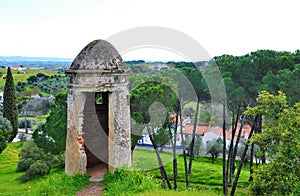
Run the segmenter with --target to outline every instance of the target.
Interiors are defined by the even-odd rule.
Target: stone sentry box
[[[70,67],[66,72],[68,77],[68,121],[66,145],[66,158],[65,171],[67,175],[80,174],[86,174],[94,168],[104,168],[112,173],[116,167],[131,166],[131,156],[130,147],[131,143],[130,132],[130,122],[128,76],[128,72],[121,57],[115,48],[109,42],[102,40],[95,40],[87,45],[77,56]]]

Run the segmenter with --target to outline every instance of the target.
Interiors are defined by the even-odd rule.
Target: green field
[[[17,178],[23,174],[16,172],[19,153],[21,149],[21,143],[10,143],[0,156],[0,195],[53,195],[76,195],[76,191],[80,190],[87,185],[88,181],[86,176],[67,177],[62,170],[54,169],[47,176],[40,177],[25,183],[21,183]],[[186,191],[184,180],[183,160],[182,156],[178,156],[178,187],[177,191],[164,190],[160,189],[148,192],[140,193],[134,193],[134,195],[171,195],[222,195],[222,168],[221,159],[216,160],[215,164],[211,164],[210,158],[206,157],[197,157],[193,163],[193,173],[189,176],[190,182],[190,189]],[[139,150],[135,150],[133,157],[133,169],[137,172],[144,169],[152,175],[154,175],[158,182],[160,182],[160,176],[159,169],[157,169],[157,161],[156,156],[153,151]],[[247,194],[246,186],[248,186],[249,170],[242,172],[238,189],[236,195],[243,195]],[[169,178],[172,180],[172,155],[169,153],[162,153],[162,157],[166,167]],[[114,195],[114,193],[106,190],[104,195]],[[123,187],[127,191],[131,188]],[[125,184],[123,181],[118,186]]]
[[[27,82],[27,78],[31,77],[29,76],[34,76],[39,73],[42,73],[49,76],[54,75],[63,75],[61,74],[57,74],[56,71],[50,70],[31,69],[30,69],[29,69],[22,71],[12,70],[13,78],[14,76],[14,81],[15,85],[19,82]],[[6,75],[7,71],[7,69],[5,68],[0,68],[0,73],[2,73],[2,77],[0,77],[0,88],[3,88],[5,83],[5,79],[4,79]]]

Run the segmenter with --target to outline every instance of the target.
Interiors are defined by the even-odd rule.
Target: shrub
[[[37,147],[33,140],[31,140],[26,143],[25,147],[21,150],[20,154],[20,158],[18,163],[17,170],[18,172],[22,172],[28,170],[32,164],[38,160],[42,160],[45,156],[45,154],[42,150]]]
[[[41,160],[37,160],[37,161],[30,165],[29,169],[25,172],[26,173],[19,178],[22,182],[25,182],[30,180],[38,176],[41,176],[49,173],[50,169],[50,168],[47,164],[47,163]]]
[[[49,159],[47,161],[49,165],[51,165],[52,168],[57,167],[63,169],[65,166],[65,153],[64,152],[57,155],[55,155],[49,156]]]
[[[19,172],[24,172],[26,173],[19,178],[22,182],[25,182],[34,178],[38,176],[41,176],[49,173],[50,169],[53,168],[57,167],[62,168],[64,167],[64,153],[61,153],[57,155],[54,155],[50,153],[45,153],[42,149],[37,147],[33,140],[29,140],[23,148],[20,153],[20,158],[18,163],[17,170]]]

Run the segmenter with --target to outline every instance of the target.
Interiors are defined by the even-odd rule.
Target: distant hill
[[[32,57],[14,56],[0,56],[0,65],[3,66],[21,65],[25,66],[23,65],[58,65],[56,64],[64,65],[68,65],[68,66],[72,63],[73,59],[71,58],[67,58],[49,57]]]

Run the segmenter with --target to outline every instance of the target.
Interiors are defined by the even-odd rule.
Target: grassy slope
[[[1,181],[0,190],[0,194],[3,195],[17,195],[17,194],[21,195],[25,194],[26,196],[26,192],[30,192],[31,190],[36,188],[35,186],[37,181],[36,180],[28,182],[29,183],[22,183],[16,179],[22,175],[22,173],[17,173],[16,170],[18,159],[18,155],[20,151],[21,147],[20,143],[12,143],[8,145],[8,146],[3,152],[0,156],[0,183]]]
[[[16,179],[22,175],[22,173],[16,172],[16,170],[18,159],[18,155],[20,151],[21,147],[21,143],[10,143],[0,156],[0,195],[10,196],[21,196],[44,195],[59,195],[57,196],[65,195],[67,196],[72,195],[76,195],[76,191],[81,189],[87,185],[88,181],[88,176],[79,176],[69,177],[65,175],[63,170],[52,170],[48,175],[41,177],[35,179],[25,183],[22,183]]]

